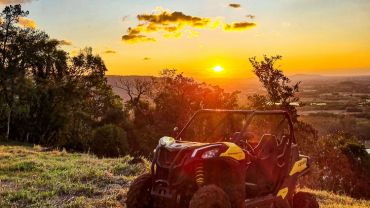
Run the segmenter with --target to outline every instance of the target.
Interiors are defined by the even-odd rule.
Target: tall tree
[[[28,11],[23,11],[20,5],[11,6],[6,6],[0,15],[1,18],[0,27],[0,92],[2,96],[1,100],[4,102],[2,107],[6,108],[5,109],[7,119],[6,134],[6,139],[9,139],[10,132],[11,126],[11,121],[13,112],[16,107],[19,98],[16,93],[24,82],[25,74],[25,68],[20,68],[13,65],[12,59],[16,59],[20,51],[13,51],[12,48],[16,45],[19,34],[22,30],[16,25],[19,21],[19,18],[24,17],[28,15]]]
[[[298,102],[299,98],[295,95],[299,90],[299,86],[300,82],[290,85],[291,81],[276,65],[277,61],[281,60],[283,56],[273,56],[269,57],[265,55],[262,60],[258,61],[255,56],[249,59],[251,63],[253,68],[252,70],[259,79],[263,86],[267,90],[267,95],[255,95],[248,97],[251,102],[251,106],[255,108],[259,108],[282,109],[287,111],[291,116],[294,122],[296,122],[298,116],[296,108],[291,104],[294,102]]]

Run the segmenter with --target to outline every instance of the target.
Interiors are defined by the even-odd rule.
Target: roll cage
[[[281,115],[285,117],[285,119],[287,119],[289,127],[290,132],[290,136],[288,142],[292,144],[296,144],[296,140],[293,129],[293,124],[289,115],[286,111],[280,110],[234,110],[214,109],[203,109],[196,112],[177,135],[175,136],[176,140],[180,140],[181,136],[184,132],[197,117],[198,116],[203,113],[222,113],[231,114],[235,113],[240,114],[245,114],[247,117],[246,121],[240,133],[243,134],[246,132],[247,128],[251,122],[253,118],[257,115]]]

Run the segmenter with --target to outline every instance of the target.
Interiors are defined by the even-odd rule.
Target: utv
[[[287,112],[281,111],[216,110],[199,110],[191,119],[181,131],[173,137],[162,137],[155,150],[150,173],[139,176],[131,185],[127,195],[126,203],[128,208],[150,208],[154,207],[181,208],[185,207],[196,208],[239,208],[243,207],[250,208],[254,207],[299,208],[315,208],[320,207],[313,196],[307,193],[296,191],[296,183],[298,178],[308,172],[310,165],[310,159],[306,156],[299,154],[291,120]]]

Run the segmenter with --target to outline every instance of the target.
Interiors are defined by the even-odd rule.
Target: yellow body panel
[[[302,159],[294,163],[293,167],[290,172],[289,175],[291,176],[297,173],[301,172],[307,168],[308,167],[307,164],[307,158],[302,158]]]
[[[228,146],[228,147],[227,151],[219,155],[222,157],[230,157],[237,160],[244,160],[245,158],[245,154],[243,150],[240,147],[233,143],[228,142],[224,142],[224,144]]]
[[[284,200],[287,195],[289,190],[286,186],[286,188],[284,188],[280,190],[279,191],[277,194],[277,196],[281,196]]]

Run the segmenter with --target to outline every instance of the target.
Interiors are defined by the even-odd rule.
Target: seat
[[[277,140],[275,136],[270,134],[264,134],[261,139],[257,146],[254,148],[254,152],[255,152],[258,158],[263,159],[270,157],[276,153],[277,153],[278,145]]]
[[[258,144],[254,150],[256,156],[254,161],[247,167],[246,174],[246,190],[249,195],[251,194],[256,196],[266,194],[272,192],[277,183],[280,174],[276,172],[277,168],[278,161],[278,157],[277,157],[279,153],[277,140],[275,136],[270,134],[264,134]]]

